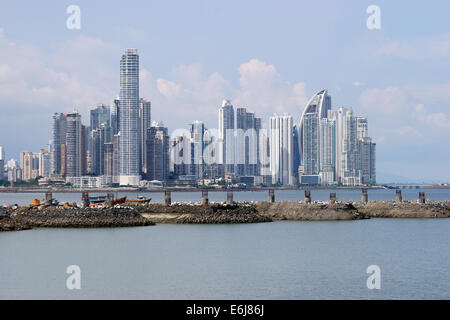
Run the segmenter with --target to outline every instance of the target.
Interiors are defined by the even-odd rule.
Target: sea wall
[[[304,201],[292,202],[264,202],[227,204],[223,203],[211,203],[205,206],[198,203],[185,204],[174,203],[169,206],[157,203],[151,204],[131,204],[124,207],[119,206],[98,208],[76,208],[56,206],[46,206],[10,208],[0,208],[0,231],[22,230],[39,227],[66,228],[85,228],[147,226],[156,223],[199,224],[222,224],[267,222],[284,220],[297,221],[354,220],[373,218],[450,218],[450,201],[428,201],[424,204],[413,202],[370,202],[366,203],[358,202],[341,202],[329,203],[321,202],[305,203]]]
[[[269,222],[273,221],[269,217],[262,215],[257,211],[255,206],[247,203],[242,203],[238,204],[212,204],[205,206],[198,204],[173,204],[169,206],[165,206],[161,204],[151,204],[140,206],[136,206],[136,209],[141,212],[143,216],[157,223],[174,223],[189,224],[193,223],[202,224],[219,224],[248,223]]]
[[[144,226],[155,225],[152,221],[143,217],[134,208],[123,208],[119,207],[107,208],[81,208],[59,207],[51,206],[45,207],[22,207],[15,209],[0,210],[0,231],[19,230],[34,228],[86,228],[119,227]]]

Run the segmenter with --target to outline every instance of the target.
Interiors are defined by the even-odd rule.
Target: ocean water
[[[41,229],[0,233],[0,299],[450,299],[450,219],[370,219],[355,221],[284,222],[230,225],[161,225],[145,227],[106,229]],[[67,275],[66,270],[69,265],[78,265],[81,271],[81,290],[69,290],[66,286]],[[369,265],[377,265],[380,269],[381,289],[368,289],[366,283],[369,276],[366,272]],[[277,191],[277,199],[293,200],[304,196],[300,191]],[[369,190],[369,198],[395,197],[393,190]],[[245,195],[252,195],[245,200],[264,200],[268,194],[264,193],[235,193],[235,199]],[[449,199],[447,190],[425,191],[430,198]],[[360,198],[360,191],[337,190],[338,198],[352,197]],[[9,195],[8,200],[27,201],[31,194]],[[196,193],[190,194],[173,194],[174,201],[200,196]],[[312,190],[313,199],[328,196],[329,192]],[[418,190],[409,190],[402,195],[415,200]]]

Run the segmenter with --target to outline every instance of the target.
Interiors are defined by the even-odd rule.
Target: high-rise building
[[[357,185],[361,184],[360,169],[360,160],[358,136],[357,127],[357,117],[353,113],[352,108],[349,108],[345,114],[343,119],[342,154],[341,181],[343,185]]]
[[[104,175],[105,148],[105,143],[109,143],[107,136],[111,135],[110,128],[111,127],[107,127],[102,123],[99,128],[92,130],[92,148],[91,157],[92,155],[91,162],[91,173],[95,175]]]
[[[366,137],[368,137],[368,123],[367,118],[358,116],[356,122],[357,120],[357,133],[358,139],[362,139]]]
[[[190,174],[202,178],[204,177],[204,167],[203,158],[204,144],[205,126],[203,122],[195,120],[191,125],[190,131],[191,135],[191,158],[192,156]]]
[[[52,134],[53,156],[53,164],[52,168],[53,170],[53,174],[57,176],[64,176],[65,160],[65,155],[63,152],[65,147],[66,139],[66,115],[62,113],[55,113],[52,118]]]
[[[246,108],[237,108],[236,117],[236,164],[235,171],[238,176],[252,176],[259,175],[258,166],[258,152],[259,148],[258,143],[258,138],[259,130],[261,127],[261,118],[256,118],[254,113],[247,112]]]
[[[303,161],[304,161],[303,147],[304,145],[303,141],[304,137],[303,135],[304,131],[303,128],[305,115],[310,114],[316,114],[318,123],[320,124],[321,118],[328,118],[328,111],[331,110],[331,97],[328,95],[326,90],[322,90],[316,94],[310,99],[305,107],[300,121],[299,128],[299,145],[300,155],[302,159],[302,165],[304,165]],[[313,146],[319,150],[311,152],[315,155],[317,153],[318,157],[320,157],[319,144]],[[319,125],[317,125],[316,129],[319,130]],[[317,133],[317,137],[320,135]]]
[[[365,137],[359,140],[359,148],[361,163],[360,167],[361,169],[361,183],[368,185],[376,185],[376,172],[375,165],[376,155],[375,157],[376,149],[376,144],[372,142],[371,138]]]
[[[114,135],[113,140],[113,175],[112,173],[113,179],[113,183],[120,183],[119,177],[120,167],[119,162],[120,164],[120,133]]]
[[[335,184],[336,146],[336,121],[332,119],[322,118],[320,125],[320,137],[319,141],[320,149],[320,168],[319,166],[320,183],[326,185]]]
[[[114,160],[114,144],[111,142],[104,144],[104,157],[103,174],[106,176],[113,176],[114,168],[114,164],[113,166]]]
[[[293,118],[289,115],[275,115],[270,118],[270,167],[272,178],[272,184],[293,185],[295,181],[293,170]]]
[[[21,180],[27,181],[31,179],[35,179],[39,174],[39,155],[40,154],[27,151],[22,151],[20,154],[20,168],[22,172]]]
[[[0,180],[4,179],[4,175],[5,157],[5,152],[3,147],[1,145],[0,147]]]
[[[147,140],[147,180],[156,180],[163,181],[168,179],[169,173],[169,142],[168,129],[164,127],[162,123],[155,123],[148,129]]]
[[[233,105],[227,100],[223,100],[222,106],[219,110],[219,138],[222,142],[223,149],[221,162],[224,166],[224,173],[234,173],[235,153],[235,142],[234,131],[235,127],[234,118],[234,112]]]
[[[92,130],[99,129],[102,124],[106,127],[109,127],[111,122],[110,109],[109,107],[103,104],[99,104],[96,108],[91,110],[90,113],[90,129]]]
[[[139,185],[140,176],[139,137],[139,57],[136,49],[128,49],[122,56],[120,63],[120,141],[120,185],[131,185],[135,186]]]
[[[319,116],[317,112],[312,112],[310,113],[305,113],[302,118],[302,140],[303,144],[301,149],[303,157],[302,158],[302,164],[304,167],[304,171],[305,175],[319,175],[319,156],[320,158],[319,137],[320,132],[319,129]]]
[[[119,98],[118,98],[114,100],[112,105],[110,109],[111,122],[112,134],[114,135],[118,133],[119,132],[120,122],[120,102]]]
[[[141,98],[139,104],[139,121],[140,127],[139,125],[140,139],[140,154],[141,164],[140,162],[141,171],[144,175],[147,171],[147,163],[146,159],[147,155],[146,148],[147,134],[148,130],[151,126],[152,122],[151,121],[151,102]]]
[[[39,176],[44,177],[50,177],[52,173],[51,171],[52,167],[52,156],[53,156],[52,152],[47,149],[41,149],[39,155]]]
[[[71,113],[66,114],[66,139],[65,137],[66,145],[66,177],[77,177],[83,175],[83,139],[81,119],[81,116],[76,110]]]

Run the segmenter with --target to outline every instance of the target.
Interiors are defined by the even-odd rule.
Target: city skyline
[[[21,150],[19,167],[12,159],[4,169],[4,149],[0,149],[0,180],[6,176],[9,183],[21,183],[39,179],[39,185],[64,184],[76,187],[141,186],[149,183],[170,181],[176,184],[193,183],[210,184],[239,182],[256,186],[279,185],[338,185],[349,186],[376,185],[376,145],[368,135],[368,118],[354,115],[352,108],[333,110],[331,97],[325,89],[310,97],[297,124],[293,115],[287,114],[270,116],[266,129],[263,119],[254,112],[250,112],[244,107],[234,106],[225,98],[218,110],[218,129],[207,128],[202,120],[194,120],[190,125],[190,130],[175,130],[169,138],[169,129],[161,122],[151,121],[151,101],[141,98],[139,94],[139,59],[138,50],[128,48],[122,55],[120,61],[120,94],[111,105],[101,104],[90,110],[89,127],[83,124],[81,114],[75,109],[69,113],[55,112],[52,117],[52,140],[38,153]]]
[[[449,86],[448,71],[449,65],[448,36],[442,27],[449,3],[441,2],[428,6],[418,4],[379,2],[383,21],[380,31],[368,30],[365,26],[367,4],[354,3],[344,9],[330,2],[323,2],[319,5],[284,3],[278,8],[268,4],[255,7],[245,5],[236,10],[237,2],[226,6],[194,3],[191,8],[183,5],[173,12],[169,22],[180,20],[173,25],[187,27],[180,35],[167,29],[168,24],[157,17],[152,21],[139,22],[128,28],[119,24],[114,30],[123,31],[113,36],[111,26],[102,15],[94,22],[101,8],[114,13],[116,5],[92,4],[80,1],[83,20],[81,31],[70,31],[65,28],[65,4],[49,9],[48,19],[34,20],[32,13],[44,13],[41,7],[31,4],[20,14],[34,23],[33,31],[23,29],[3,12],[0,41],[2,61],[0,75],[2,81],[0,134],[4,137],[15,131],[15,139],[0,142],[6,151],[6,159],[18,159],[20,150],[38,151],[35,146],[43,146],[50,140],[48,116],[55,111],[69,112],[76,107],[84,119],[91,108],[100,103],[109,104],[118,94],[117,56],[127,47],[137,47],[145,53],[140,70],[141,94],[152,101],[154,118],[165,122],[170,131],[195,120],[197,114],[205,114],[201,119],[209,129],[217,126],[216,108],[224,98],[230,99],[235,106],[247,108],[266,120],[274,113],[288,112],[296,118],[312,95],[327,87],[337,107],[352,108],[355,114],[362,114],[370,119],[371,136],[377,144],[377,171],[395,181],[404,177],[414,181],[448,182],[449,144]],[[234,26],[225,27],[221,22],[228,16],[249,21],[262,30],[238,29]],[[329,23],[326,30],[319,26],[307,28],[314,18],[317,6],[321,6],[321,14]],[[281,7],[284,11],[282,28],[275,27]],[[138,12],[125,7],[124,17],[140,16]],[[210,31],[197,28],[212,19]],[[273,44],[269,47],[262,45],[263,34]],[[314,46],[320,54],[313,54],[304,48]],[[261,24],[270,16],[272,29]],[[399,14],[408,15],[408,20],[395,21]],[[166,12],[168,7],[161,5],[157,9]],[[248,45],[244,40],[249,38],[256,39]],[[430,10],[433,21],[425,18]],[[10,11],[20,10],[12,4]],[[201,45],[203,36],[208,46]],[[20,131],[35,133],[30,136]],[[213,12],[209,18],[204,12]],[[221,51],[227,51],[225,60]],[[339,46],[344,42],[350,45]]]

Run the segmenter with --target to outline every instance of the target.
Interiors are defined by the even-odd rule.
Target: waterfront
[[[1,259],[0,298],[79,299],[323,299],[450,299],[450,252],[448,248],[450,219],[371,219],[366,220],[327,222],[280,222],[238,225],[160,225],[149,227],[109,229],[38,229],[20,232],[0,233],[0,255]],[[82,290],[66,290],[66,267],[73,264],[81,266]],[[381,290],[369,290],[366,286],[366,267],[376,264],[381,268]]]
[[[361,201],[361,189],[311,189],[312,200],[328,201],[330,192],[335,192],[338,201]],[[450,189],[402,189],[402,195],[404,200],[417,200],[419,191],[424,191],[427,199],[434,200],[450,200]],[[0,193],[0,205],[13,204],[26,205],[31,203],[33,199],[44,199],[45,193],[27,193]],[[234,193],[234,201],[265,201],[268,197],[268,191],[240,191]],[[388,201],[395,200],[395,190],[389,189],[368,189],[368,193],[369,201]],[[115,193],[116,197],[121,197],[126,196],[130,199],[135,199],[139,195],[152,198],[152,202],[160,203],[164,202],[164,194],[162,190],[161,192],[119,192]],[[276,201],[291,201],[304,200],[304,190],[275,190]],[[201,197],[201,192],[177,192],[173,191],[172,196],[172,202],[181,202],[200,201]],[[81,193],[60,193],[54,192],[53,197],[62,202],[68,201],[81,203]],[[226,201],[226,191],[209,192],[209,200],[213,202]],[[89,193],[93,196],[107,193]]]

